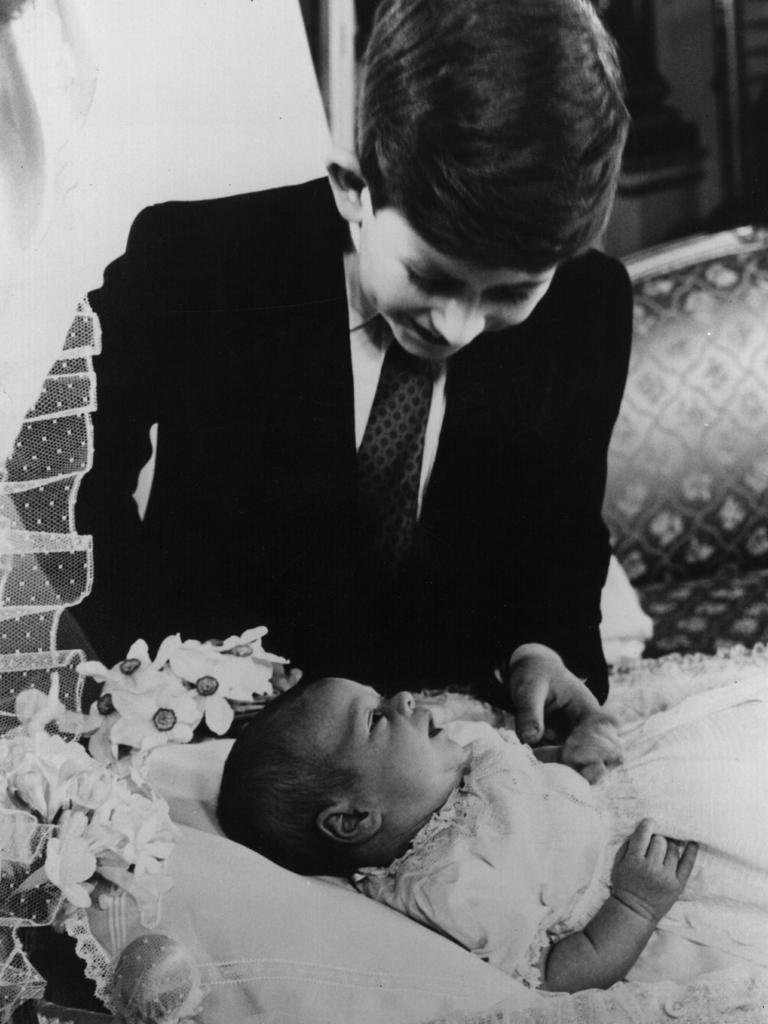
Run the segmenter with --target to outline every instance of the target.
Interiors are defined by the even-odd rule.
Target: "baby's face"
[[[461,778],[468,759],[468,752],[434,725],[431,713],[426,707],[418,706],[411,693],[401,692],[390,698],[383,698],[375,690],[348,679],[328,678],[312,686],[313,739],[336,763],[353,768],[359,778],[354,793],[361,807],[380,809],[389,834],[410,837],[446,800]]]

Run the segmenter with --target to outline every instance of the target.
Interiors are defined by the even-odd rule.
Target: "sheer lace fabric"
[[[79,305],[60,356],[51,368],[39,398],[27,414],[0,476],[0,737],[18,724],[13,710],[17,693],[31,687],[48,694],[54,672],[58,675],[60,700],[69,710],[79,708],[82,682],[74,670],[83,655],[78,650],[57,650],[56,635],[63,609],[78,603],[90,588],[92,571],[90,539],[75,534],[74,504],[80,479],[91,463],[91,412],[94,407],[95,383],[91,359],[98,348],[98,327],[86,300]],[[2,945],[0,992],[0,1019],[6,1020],[21,1002],[42,996],[45,983],[28,961],[18,934],[19,927],[47,927],[54,921],[62,905],[62,894],[48,883],[42,871],[47,841],[56,831],[55,826],[43,826],[30,814],[20,810],[0,813],[0,933]]]
[[[76,605],[90,590],[93,570],[90,538],[77,535],[74,524],[74,508],[79,482],[91,463],[91,413],[95,406],[95,379],[91,358],[99,349],[98,322],[84,299],[69,329],[61,356],[52,366],[36,404],[28,411],[0,478],[0,733],[16,724],[13,709],[16,693],[31,686],[47,693],[52,670],[59,672],[60,698],[68,709],[78,709],[83,682],[74,669],[82,657],[79,651],[57,651],[57,632],[63,609]]]

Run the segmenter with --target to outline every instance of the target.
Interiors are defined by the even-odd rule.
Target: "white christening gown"
[[[480,722],[451,722],[447,727],[456,741],[473,746],[470,767],[460,786],[417,835],[407,852],[387,868],[364,869],[356,879],[360,890],[448,936],[496,966],[532,986],[538,985],[541,953],[551,943],[587,924],[607,897],[611,867],[620,844],[643,817],[652,817],[660,834],[701,843],[696,866],[682,896],[659,925],[655,936],[628,978],[684,978],[691,947],[697,973],[711,952],[713,968],[737,962],[768,966],[768,680],[729,683],[688,697],[673,707],[622,727],[625,762],[593,787],[566,765],[540,763],[512,732]]]

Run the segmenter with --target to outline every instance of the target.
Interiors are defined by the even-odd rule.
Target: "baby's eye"
[[[378,707],[371,710],[369,717],[369,731],[372,731],[375,726],[380,719],[384,716],[384,712],[382,708]]]

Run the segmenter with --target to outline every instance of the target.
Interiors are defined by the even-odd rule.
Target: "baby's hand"
[[[653,832],[654,823],[649,819],[644,819],[622,846],[617,855],[611,878],[612,895],[631,910],[648,920],[657,922],[666,914],[682,893],[696,861],[699,846],[692,842],[682,844]]]
[[[607,768],[622,763],[622,747],[615,719],[602,711],[593,711],[583,717],[566,739],[562,748],[561,761],[585,776],[590,783],[594,784],[603,775]]]

